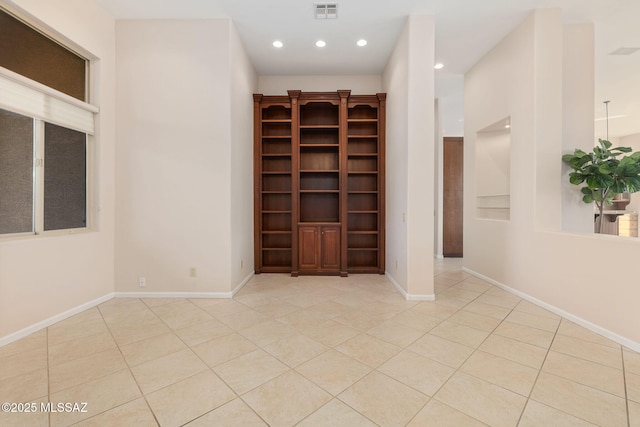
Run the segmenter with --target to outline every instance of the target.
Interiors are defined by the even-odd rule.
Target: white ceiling
[[[566,23],[594,22],[596,30],[596,117],[604,117],[603,100],[610,100],[610,116],[625,116],[609,120],[610,136],[620,136],[640,132],[640,52],[627,56],[610,56],[610,52],[621,47],[640,47],[640,0],[482,0],[337,0],[338,20],[314,20],[314,0],[184,0],[172,2],[164,0],[96,0],[117,19],[182,19],[231,18],[259,75],[314,75],[381,74],[408,15],[413,14],[434,14],[436,25],[436,60],[445,64],[445,68],[436,72],[436,93],[443,109],[443,127],[447,135],[462,135],[462,86],[464,73],[535,8],[558,7],[563,9]],[[604,136],[604,121],[596,121],[596,134]],[[362,49],[354,44],[360,38],[368,39],[368,45]],[[276,49],[270,44],[277,39],[284,43],[284,48]],[[317,48],[314,44],[320,38],[327,42],[326,48]]]

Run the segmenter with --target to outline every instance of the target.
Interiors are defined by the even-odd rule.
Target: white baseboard
[[[464,266],[462,270],[470,274],[494,285],[504,290],[543,308],[577,324],[589,330],[627,347],[637,352],[640,352],[640,344],[597,325],[550,304],[544,302],[523,292],[519,291],[488,277],[474,271]]]
[[[104,296],[85,303],[68,310],[62,313],[53,316],[28,327],[1,338],[0,339],[0,347],[18,340],[38,331],[81,312],[94,307],[107,301],[114,298],[114,293],[110,293]]]
[[[255,273],[252,272],[244,279],[232,290],[228,292],[117,292],[113,295],[118,298],[211,298],[226,299],[233,298],[237,292],[239,292],[253,277]]]
[[[435,301],[435,295],[431,294],[432,295],[411,294],[407,293],[395,280],[387,271],[385,274],[387,278],[407,301]]]

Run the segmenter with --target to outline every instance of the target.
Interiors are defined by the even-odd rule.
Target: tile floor
[[[86,412],[59,412],[19,414],[0,412],[0,426],[294,426],[640,426],[640,355],[532,304],[461,271],[460,260],[436,261],[436,302],[406,302],[383,276],[355,275],[348,278],[309,277],[293,278],[283,275],[257,275],[233,300],[191,299],[114,299],[0,349],[0,401],[17,402],[87,403]]]

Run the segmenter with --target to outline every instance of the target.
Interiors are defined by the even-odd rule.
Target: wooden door
[[[298,244],[299,250],[299,270],[318,270],[320,265],[319,258],[319,250],[318,227],[314,226],[301,226],[299,229],[299,240]]]
[[[443,253],[445,257],[463,257],[463,137],[445,137],[443,153],[444,160],[443,169]]]
[[[340,240],[340,227],[336,226],[321,226],[321,269],[339,271],[340,267],[340,247],[341,249]]]

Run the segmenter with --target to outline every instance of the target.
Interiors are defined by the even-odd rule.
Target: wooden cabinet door
[[[321,226],[321,241],[320,245],[321,251],[321,269],[326,270],[332,270],[339,271],[340,267],[340,228],[335,226]]]
[[[299,240],[298,244],[299,248],[299,270],[318,270],[320,265],[319,258],[320,251],[319,248],[318,227],[314,226],[301,226],[299,229]]]
[[[459,137],[445,137],[443,155],[444,159],[443,180],[443,253],[444,257],[463,257],[463,151],[464,147],[463,138]]]

